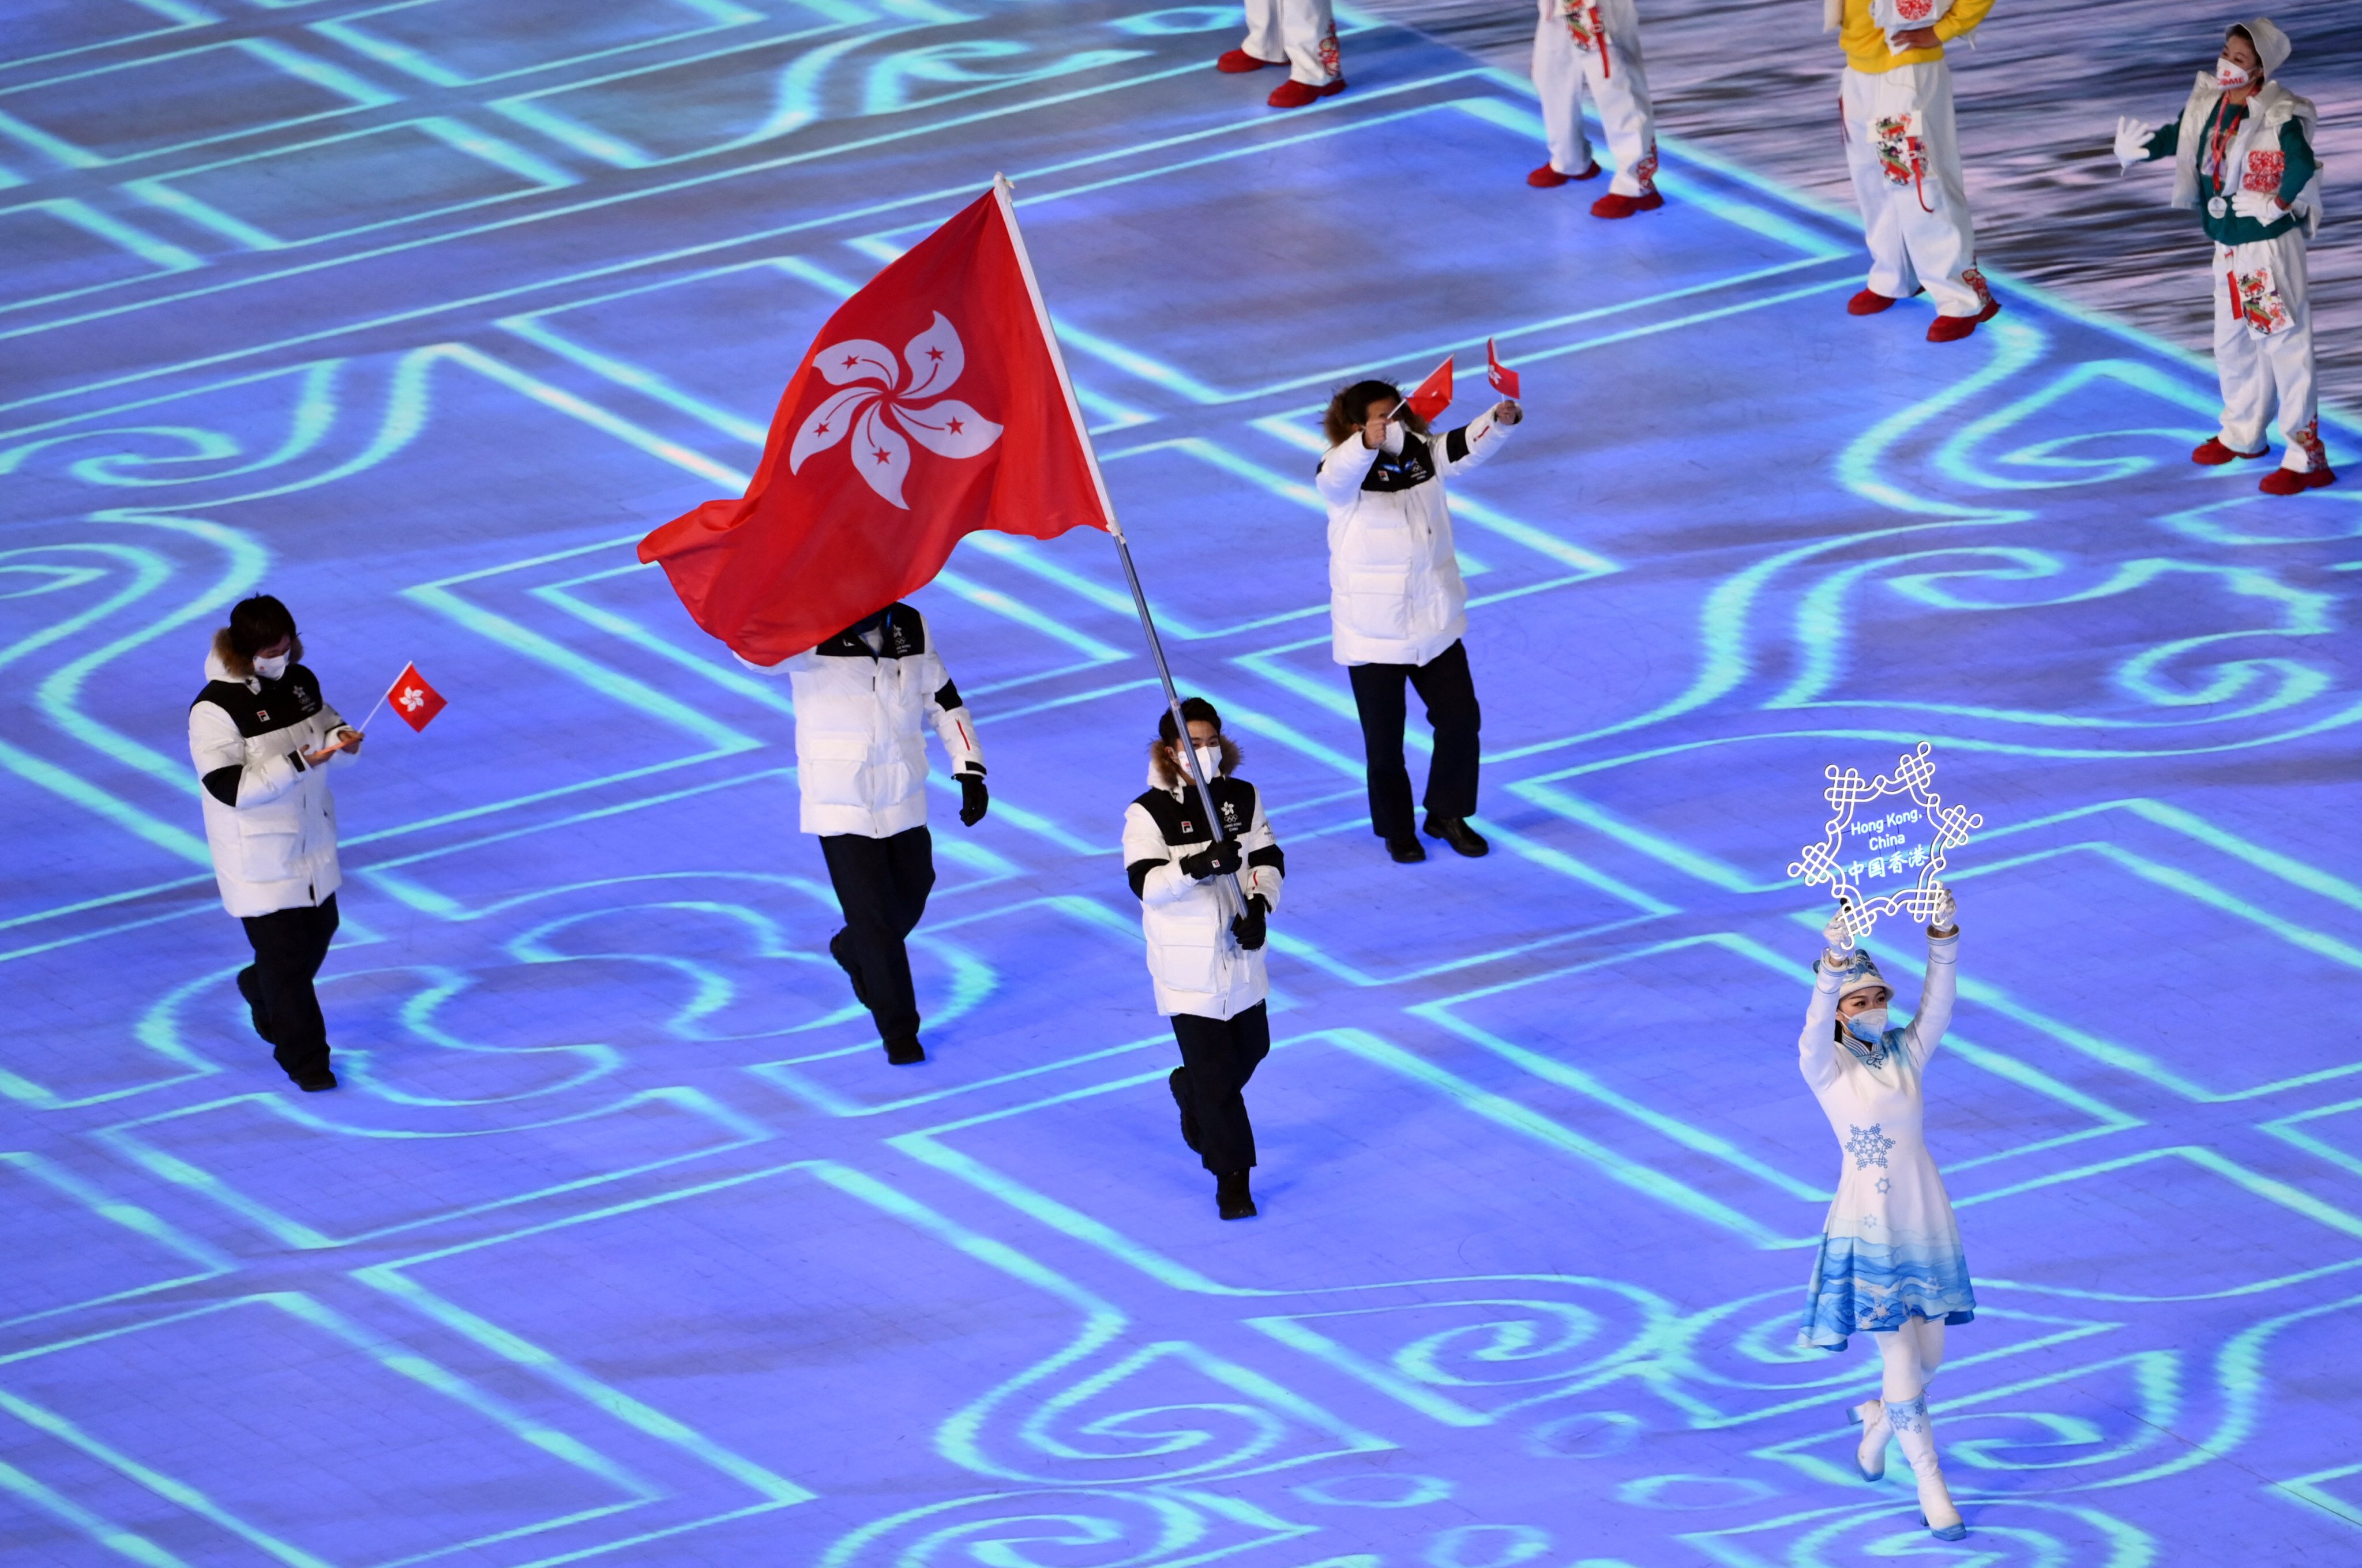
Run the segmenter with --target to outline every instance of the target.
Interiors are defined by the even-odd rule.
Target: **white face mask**
[[[268,680],[277,680],[283,677],[289,666],[291,656],[284,654],[274,657],[257,657],[251,661],[254,672],[262,679]]]
[[[2251,85],[2255,79],[2246,69],[2240,66],[2225,56],[2218,59],[2214,70],[2216,86],[2226,91],[2235,91]]]
[[[1883,1006],[1862,1010],[1845,1020],[1847,1030],[1865,1043],[1874,1043],[1880,1040],[1889,1026],[1889,1010]]]
[[[1382,441],[1382,450],[1388,454],[1398,455],[1404,448],[1405,425],[1399,420],[1387,423]]]
[[[1221,774],[1221,755],[1220,745],[1194,746],[1194,754],[1205,778],[1209,781]]]

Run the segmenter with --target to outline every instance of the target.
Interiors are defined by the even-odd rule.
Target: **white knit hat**
[[[2235,26],[2247,35],[2259,59],[2265,74],[2274,74],[2291,54],[2291,45],[2288,36],[2268,17],[2259,17]]]

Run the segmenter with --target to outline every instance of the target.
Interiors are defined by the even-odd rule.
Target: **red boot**
[[[1885,296],[1865,286],[1849,300],[1847,309],[1849,314],[1859,316],[1880,314],[1897,303],[1898,296]],[[1913,296],[1924,293],[1924,288],[1914,288]]]
[[[1573,181],[1588,180],[1595,177],[1602,171],[1595,160],[1587,164],[1584,170],[1573,174],[1562,173],[1547,163],[1532,171],[1527,178],[1527,183],[1537,188],[1553,188]]]
[[[1926,340],[1932,343],[1956,341],[1971,336],[1979,323],[1987,317],[1981,313],[1978,315],[1965,316],[1939,315],[1931,322],[1926,333]]]
[[[2260,481],[2258,488],[2263,493],[2280,496],[2295,495],[2306,490],[2323,487],[2334,483],[2335,474],[2326,468],[2316,468],[2301,471],[2278,467]]]
[[[1225,73],[1243,73],[1272,66],[1286,66],[1287,61],[1267,61],[1251,55],[1242,49],[1233,49],[1218,57],[1217,70]]]
[[[2231,448],[2218,437],[2211,437],[2191,451],[2191,461],[2207,466],[2218,466],[2227,464],[2235,459],[2254,459],[2268,456],[2270,449],[2268,446],[2252,452],[2241,452]]]
[[[1628,196],[1611,191],[1596,200],[1590,209],[1594,216],[1607,219],[1626,218],[1639,212],[1660,209],[1665,204],[1662,196],[1652,189],[1638,196]]]
[[[1274,91],[1267,99],[1268,106],[1284,109],[1306,106],[1320,98],[1335,94],[1345,88],[1346,83],[1341,76],[1324,85],[1317,86],[1298,82],[1291,78]]]

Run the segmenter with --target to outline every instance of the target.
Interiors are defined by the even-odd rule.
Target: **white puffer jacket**
[[[929,767],[922,727],[931,719],[956,773],[986,771],[972,721],[931,641],[922,615],[900,602],[886,610],[876,653],[849,631],[788,659],[770,671],[789,676],[795,710],[800,831],[811,834],[889,837],[927,823],[925,786]]]
[[[1264,1001],[1269,993],[1264,948],[1242,950],[1230,928],[1215,879],[1195,880],[1179,867],[1180,859],[1209,848],[1213,838],[1192,786],[1164,783],[1152,767],[1149,790],[1126,811],[1122,842],[1123,861],[1142,903],[1147,962],[1160,1014],[1184,1013],[1226,1020]],[[1225,836],[1239,840],[1245,859],[1242,870],[1249,896],[1260,895],[1274,911],[1277,910],[1286,863],[1253,785],[1224,775],[1210,784],[1225,825]]]
[[[1464,635],[1466,593],[1458,568],[1443,480],[1482,461],[1501,446],[1508,431],[1489,411],[1470,424],[1428,438],[1403,433],[1400,452],[1366,449],[1357,433],[1322,457],[1317,483],[1330,512],[1329,536],[1334,659],[1339,663],[1425,665]]]
[[[340,887],[335,806],[326,775],[329,766],[352,762],[349,751],[313,767],[303,756],[322,749],[335,734],[350,727],[321,696],[316,679],[305,666],[292,663],[279,681],[234,678],[215,656],[204,665],[208,684],[191,706],[189,720],[190,754],[199,778],[204,826],[222,900],[230,915],[247,917],[322,903]]]

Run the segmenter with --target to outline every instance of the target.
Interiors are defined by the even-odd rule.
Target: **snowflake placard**
[[[1830,893],[1841,901],[1851,933],[1858,939],[1867,936],[1881,915],[1906,914],[1924,923],[1937,907],[1948,852],[1968,843],[1970,831],[1981,826],[1981,816],[1944,803],[1933,786],[1936,768],[1931,744],[1926,742],[1899,757],[1895,772],[1867,780],[1854,768],[1827,767],[1825,799],[1831,811],[1822,843],[1805,846],[1787,874],[1808,883],[1828,883]]]

